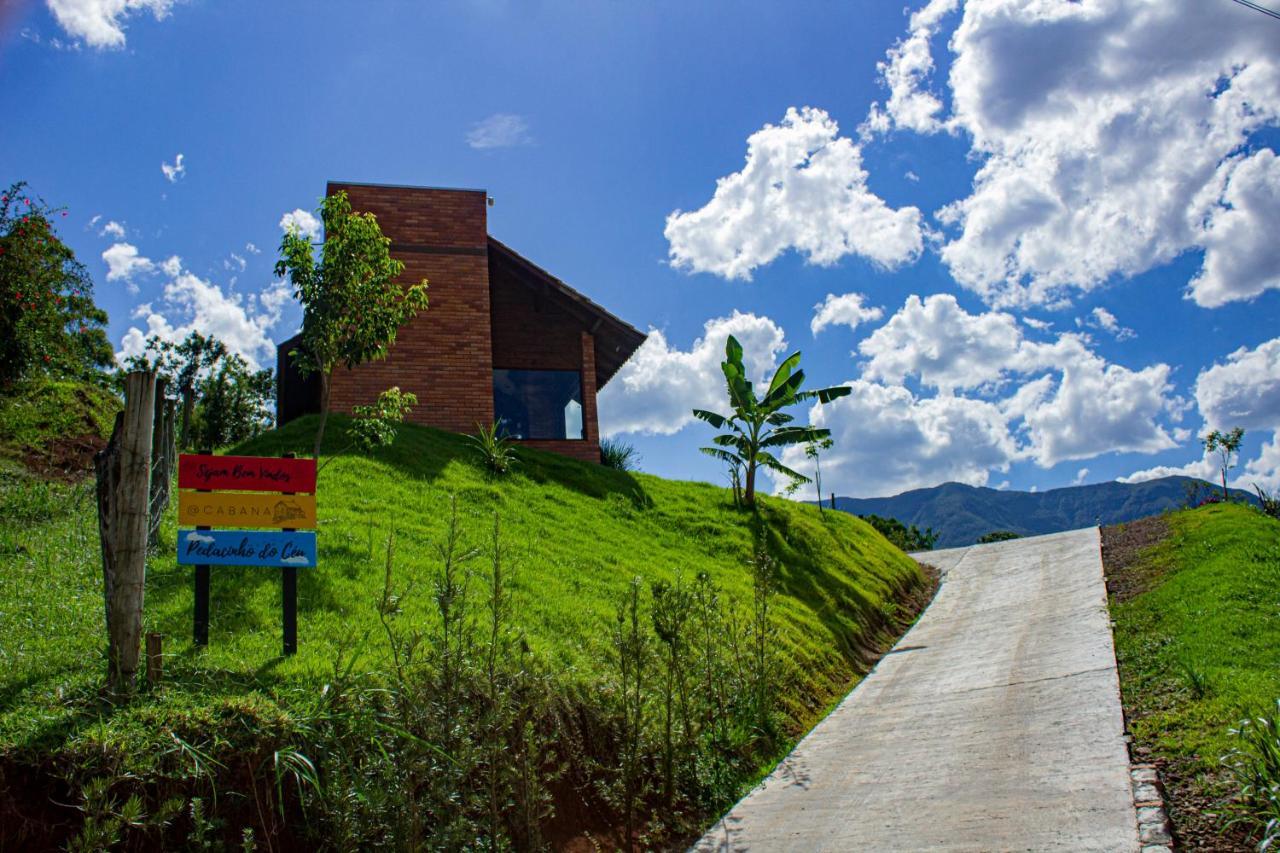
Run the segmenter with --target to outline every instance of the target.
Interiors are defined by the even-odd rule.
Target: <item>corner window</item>
[[[507,435],[517,439],[583,439],[583,410],[580,372],[574,371],[494,369],[493,378],[495,417]]]

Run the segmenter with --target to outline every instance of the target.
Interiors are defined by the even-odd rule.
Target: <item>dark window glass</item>
[[[508,436],[519,439],[583,439],[582,399],[580,373],[575,371],[520,370],[494,369],[494,397],[495,417]]]

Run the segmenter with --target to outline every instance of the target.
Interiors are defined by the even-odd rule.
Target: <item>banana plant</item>
[[[713,447],[699,448],[704,453],[745,471],[743,502],[748,507],[754,506],[756,473],[761,465],[800,482],[810,482],[809,478],[785,466],[773,453],[773,449],[819,441],[830,437],[830,430],[804,425],[795,425],[793,416],[782,410],[812,399],[824,405],[851,392],[850,386],[836,386],[814,390],[801,390],[806,375],[799,368],[801,353],[797,351],[786,358],[777,369],[766,392],[759,398],[745,373],[742,344],[732,335],[727,338],[725,360],[720,364],[725,377],[732,414],[726,415],[695,408],[692,414],[722,432],[713,439]]]

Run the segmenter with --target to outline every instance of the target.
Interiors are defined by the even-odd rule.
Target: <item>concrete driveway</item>
[[[814,851],[1032,850],[1131,851],[1139,849],[1115,661],[1108,618],[1097,528],[916,555],[945,572],[937,597],[910,632],[765,781],[740,802],[695,845],[695,850]]]

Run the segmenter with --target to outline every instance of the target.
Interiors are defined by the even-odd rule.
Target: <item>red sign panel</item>
[[[179,489],[227,490],[314,493],[316,486],[316,463],[314,459],[300,459],[182,454],[179,459]]]

